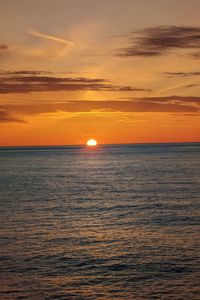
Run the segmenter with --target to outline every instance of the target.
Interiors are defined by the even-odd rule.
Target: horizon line
[[[176,142],[171,141],[173,142],[144,142],[126,143],[98,143],[96,147],[100,146],[104,146],[126,145],[141,145],[166,144],[199,144],[200,142],[200,141],[194,141],[190,142],[186,141]],[[42,147],[84,147],[89,147],[85,144],[49,144],[45,145],[43,144],[39,144],[37,145],[0,145],[0,148],[13,148],[18,147],[29,148],[33,147],[37,148]]]

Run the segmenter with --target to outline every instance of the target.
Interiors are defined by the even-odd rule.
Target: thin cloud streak
[[[199,80],[197,81],[186,81],[182,83],[177,84],[172,86],[167,87],[158,91],[158,92],[163,93],[175,90],[183,87],[193,86],[195,85],[196,87],[196,83],[200,82],[199,81]]]
[[[28,33],[29,34],[35,37],[43,38],[46,39],[57,42],[63,44],[70,46],[75,46],[75,43],[71,41],[64,39],[51,35],[45,34],[35,30],[29,30]]]
[[[199,77],[200,75],[200,71],[190,70],[188,71],[170,72],[168,71],[161,74],[170,79],[177,78],[190,78]],[[197,78],[196,80],[180,82],[180,83],[167,87],[158,91],[161,92],[165,92],[172,91],[176,89],[182,88],[186,88],[195,87],[199,85],[199,79]]]
[[[164,72],[163,75],[165,75],[165,76],[170,78],[179,77],[191,77],[200,76],[200,72],[198,71],[192,71],[190,72]]]

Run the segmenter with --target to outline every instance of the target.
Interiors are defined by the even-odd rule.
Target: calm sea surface
[[[154,144],[150,145],[126,145],[98,146],[95,150],[82,147],[0,148],[0,223],[1,227],[0,236],[0,299],[49,299],[72,299],[76,300],[89,299],[107,300],[112,299],[200,299],[200,144]]]

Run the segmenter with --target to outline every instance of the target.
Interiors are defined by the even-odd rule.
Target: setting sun
[[[97,145],[97,141],[94,139],[89,139],[86,144],[88,146],[96,146]]]

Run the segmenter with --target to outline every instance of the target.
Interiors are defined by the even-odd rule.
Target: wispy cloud
[[[10,47],[6,44],[0,43],[0,57],[4,55],[4,54],[8,52],[9,48]]]
[[[66,45],[71,46],[75,46],[75,43],[71,41],[58,37],[51,35],[42,33],[38,31],[34,30],[29,30],[28,33],[33,36],[36,37],[47,39],[53,41]]]
[[[181,105],[184,104],[194,103],[199,105],[200,107],[200,97],[196,96],[186,96],[170,95],[171,96],[167,96],[161,97],[163,96],[157,97],[147,97],[137,98],[133,98],[133,100],[138,99],[145,101],[151,102],[162,103],[177,103]]]
[[[8,45],[4,44],[0,44],[0,51],[4,51],[8,50]]]
[[[200,76],[200,71],[194,71],[196,72],[191,71],[193,72],[167,72],[163,73],[164,75],[171,78],[178,77],[191,77]]]
[[[196,59],[200,59],[200,52],[195,52],[191,54],[192,57]]]
[[[171,72],[167,72],[161,73],[168,78],[172,79],[175,78],[181,78],[181,82],[175,84],[165,88],[159,91],[160,92],[172,91],[181,88],[190,88],[195,87],[199,85],[199,81],[200,71],[195,71],[192,70],[188,71]],[[187,78],[193,78],[192,82],[191,80],[184,81],[182,80]]]
[[[199,86],[199,84],[189,84],[184,87],[186,88],[190,88]]]
[[[169,86],[165,88],[159,90],[159,93],[163,93],[164,91],[164,93],[168,92],[182,88],[188,87],[192,87],[192,86],[196,85],[197,82],[193,80],[194,81],[184,81],[184,82]]]
[[[162,113],[166,113],[193,114],[200,117],[200,97],[190,97],[172,96],[167,97],[145,97],[135,98],[124,100],[108,100],[102,101],[98,100],[84,101],[70,101],[63,103],[54,102],[40,103],[18,104],[12,104],[4,105],[4,110],[8,112],[12,115],[21,116],[30,115],[34,115],[48,113],[60,112],[77,113],[92,113],[100,111],[104,113],[104,114],[113,112],[130,113],[155,113],[157,112]]]
[[[0,123],[8,123],[12,122],[19,123],[25,123],[25,121],[17,118],[17,117],[12,116],[11,114],[3,109],[0,108]]]
[[[188,50],[192,51],[191,57],[195,58],[199,58],[200,42],[200,27],[180,26],[159,26],[157,27],[147,28],[136,32],[136,31],[130,33],[129,37],[129,41],[130,45],[129,47],[119,49],[118,56],[129,57],[138,56],[147,57],[151,57],[163,55],[174,52],[176,50]]]
[[[0,72],[0,76],[9,75],[18,75],[16,76],[20,75],[24,76],[29,75],[41,75],[54,74],[54,72],[47,71],[43,71],[37,70],[38,71],[30,70],[22,70],[18,71],[2,71]]]

